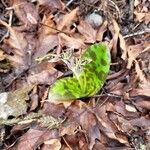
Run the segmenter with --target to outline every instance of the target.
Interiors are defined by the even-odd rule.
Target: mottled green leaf
[[[78,74],[77,74],[73,71],[74,74],[73,77],[67,77],[57,80],[50,88],[48,99],[54,101],[70,100],[74,100],[80,98],[93,96],[95,94],[100,90],[105,82],[106,78],[110,68],[110,53],[106,44],[102,43],[100,44],[95,44],[89,47],[83,54],[80,59],[80,62],[87,61],[82,67],[78,66],[79,71],[80,70]]]

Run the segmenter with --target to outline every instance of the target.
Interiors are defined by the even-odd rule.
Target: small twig
[[[92,96],[95,98],[104,97],[105,96],[118,98],[124,98],[122,96],[110,93],[105,93],[107,94],[96,95]]]
[[[107,102],[108,98],[108,97],[98,106],[101,107]]]
[[[124,39],[135,36],[141,35],[146,33],[150,33],[150,29],[146,28],[148,29],[145,29],[145,30],[133,33],[123,36]]]
[[[16,8],[14,7],[17,7],[21,5],[25,4],[25,2],[23,2],[18,4],[11,6],[13,7],[7,7],[6,10],[12,10]]]
[[[67,145],[70,150],[73,150],[64,137],[62,137],[66,145]]]
[[[133,16],[134,8],[134,0],[130,0],[129,2],[130,8],[130,12],[129,10],[130,14],[130,18],[128,19],[133,20]]]
[[[4,0],[1,0],[2,4],[7,8],[8,7]]]
[[[11,28],[12,21],[13,11],[11,10],[9,14],[9,22],[8,24]],[[1,38],[0,43],[7,37],[8,37],[9,33],[9,30],[7,30],[6,34]]]
[[[50,28],[54,30],[68,35],[69,37],[69,33],[65,32],[55,28],[45,24],[41,23],[40,24],[42,25]]]
[[[117,10],[119,17],[120,15],[120,11],[118,7],[114,1],[110,0],[108,0],[111,4],[112,2],[112,4],[115,8]]]
[[[74,0],[69,0],[71,1],[68,1],[65,7],[65,8],[69,6],[70,4],[71,6],[71,2],[72,4]]]

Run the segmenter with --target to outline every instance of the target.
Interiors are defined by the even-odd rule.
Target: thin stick
[[[150,29],[146,28],[148,29],[142,30],[144,31],[137,32],[123,36],[124,39],[135,36],[141,35],[146,33],[150,33]]]
[[[55,28],[45,24],[41,23],[40,24],[42,25],[50,28],[59,32],[69,35],[69,33],[65,32]]]
[[[64,137],[62,137],[66,145],[67,145],[70,150],[73,150]]]

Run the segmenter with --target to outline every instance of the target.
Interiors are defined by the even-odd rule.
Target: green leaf
[[[105,82],[106,78],[110,68],[110,53],[106,44],[102,43],[100,44],[95,44],[89,47],[81,57],[79,61],[83,63],[82,64],[84,64],[81,68],[78,64],[79,73],[77,75],[74,71],[73,77],[66,77],[58,80],[50,87],[48,99],[54,101],[70,100],[74,100],[80,98],[93,96],[95,94],[100,90]],[[83,62],[87,61],[87,63],[84,63]]]

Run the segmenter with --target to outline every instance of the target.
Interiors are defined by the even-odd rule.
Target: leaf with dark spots
[[[73,77],[67,77],[57,80],[50,88],[48,99],[52,102],[60,101],[75,100],[79,98],[88,97],[92,96],[98,92],[102,87],[106,79],[110,66],[110,53],[106,44],[102,43],[98,44],[95,44],[91,46],[85,51],[79,60],[79,62],[83,62],[81,61],[84,60],[86,61],[81,70],[81,63],[79,66],[72,68],[73,73]],[[97,57],[94,59],[93,55]],[[100,61],[103,60],[102,62]]]

